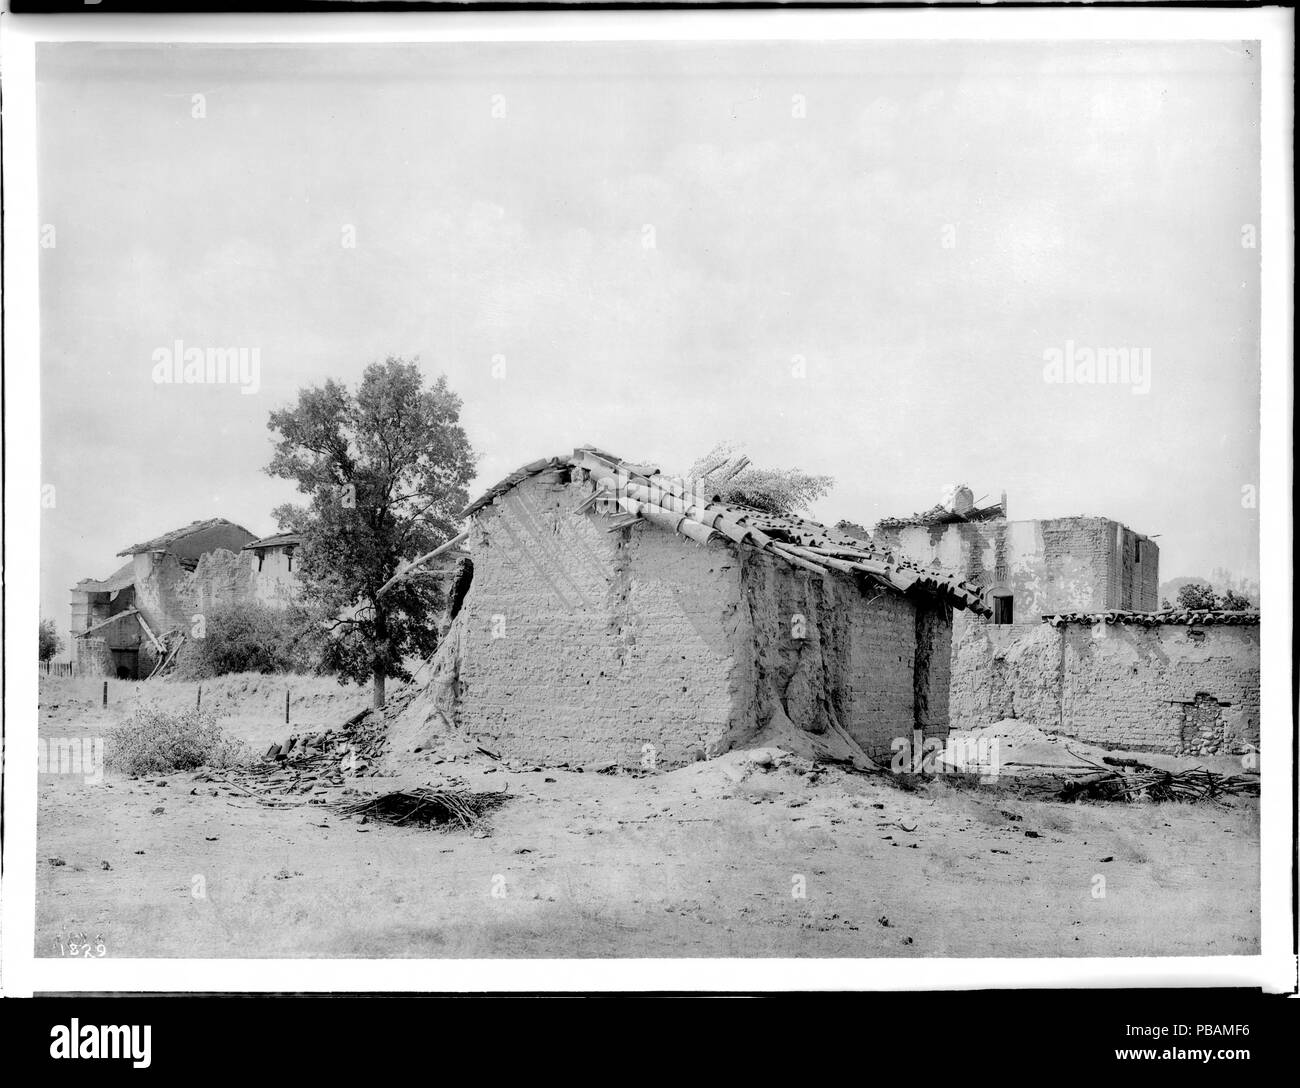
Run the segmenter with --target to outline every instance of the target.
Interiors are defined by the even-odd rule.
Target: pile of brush
[[[333,805],[334,810],[342,815],[357,816],[390,824],[427,827],[435,825],[447,826],[454,823],[465,829],[471,829],[487,814],[504,804],[507,797],[505,792],[478,792],[459,790],[437,790],[425,787],[418,787],[410,790],[399,790]]]
[[[1238,794],[1259,794],[1259,775],[1219,775],[1201,767],[1178,772],[1166,771],[1125,760],[1125,766],[1075,779],[1060,787],[1054,787],[1049,791],[1055,799],[1068,802],[1091,800],[1097,801],[1210,802],[1218,803],[1221,796]]]

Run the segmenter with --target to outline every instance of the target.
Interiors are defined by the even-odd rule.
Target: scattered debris
[[[1125,761],[1121,769],[1096,773],[1067,781],[1064,785],[1049,788],[1048,793],[1054,799],[1069,802],[1088,800],[1105,801],[1199,802],[1208,801],[1219,803],[1218,798],[1226,795],[1259,793],[1259,776],[1254,774],[1222,776],[1202,767],[1175,773],[1144,766],[1134,761]]]
[[[410,823],[420,826],[446,825],[456,820],[465,829],[474,828],[485,815],[504,804],[507,798],[506,792],[478,793],[471,791],[444,791],[421,787],[410,790],[400,790],[335,805],[335,811],[345,815],[358,815],[395,825]]]

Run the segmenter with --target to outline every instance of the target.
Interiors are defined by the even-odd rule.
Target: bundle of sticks
[[[1148,767],[1138,769],[1126,768],[1101,772],[1067,782],[1064,786],[1051,788],[1049,792],[1058,800],[1067,801],[1095,800],[1124,801],[1138,800],[1191,802],[1208,801],[1219,803],[1218,798],[1227,794],[1259,794],[1259,775],[1220,775],[1203,768],[1195,768],[1179,772],[1171,772]]]
[[[425,787],[418,787],[410,790],[399,790],[333,805],[334,811],[344,815],[357,815],[395,825],[414,824],[419,826],[446,825],[454,821],[467,830],[472,827],[484,816],[506,802],[506,792],[443,791]]]

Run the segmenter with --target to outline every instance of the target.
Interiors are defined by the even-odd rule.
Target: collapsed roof
[[[582,447],[569,454],[531,462],[502,479],[466,508],[459,517],[469,518],[523,481],[548,470],[567,470],[583,473],[594,485],[596,491],[575,509],[575,514],[602,499],[617,503],[626,514],[623,526],[645,521],[703,543],[717,537],[768,552],[797,567],[825,577],[835,571],[866,578],[902,593],[918,591],[941,597],[955,607],[986,615],[990,614],[979,589],[956,576],[912,562],[866,540],[795,515],[775,514],[747,506],[722,502],[717,495],[701,495],[685,481],[662,474],[656,467],[629,462],[592,447]]]
[[[243,532],[251,539],[255,536],[242,526],[220,517],[215,517],[196,521],[186,526],[171,531],[141,543],[129,547],[117,553],[118,556],[126,556],[146,552],[170,550],[177,543],[197,534],[220,528],[227,527]]]
[[[940,504],[928,510],[905,517],[894,517],[881,519],[876,524],[877,531],[916,526],[942,525],[956,523],[986,521],[1006,516],[1001,502],[983,508],[973,507],[964,513],[959,513]]]

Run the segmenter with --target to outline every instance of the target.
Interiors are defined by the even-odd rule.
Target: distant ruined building
[[[1152,539],[1108,518],[1083,516],[1012,521],[1007,518],[1005,493],[999,503],[982,508],[974,507],[971,489],[963,486],[952,490],[950,503],[910,517],[881,519],[876,526],[872,539],[920,564],[954,572],[982,589],[996,624],[1036,622],[1044,615],[1071,611],[1154,610],[1159,606],[1159,548]]]
[[[950,571],[980,588],[991,614],[987,619],[968,614],[954,618],[949,709],[953,729],[974,728],[1008,718],[1028,721],[1047,732],[1069,736],[1106,747],[1184,755],[1216,755],[1257,753],[1259,743],[1259,612],[1159,611],[1159,548],[1153,540],[1111,519],[1087,516],[1009,521],[1005,493],[998,504],[976,508],[969,487],[950,488],[944,502],[921,514],[878,521],[873,539],[932,569]]]
[[[217,516],[179,528],[120,551],[128,562],[103,580],[83,579],[71,591],[71,628],[78,673],[136,679],[149,676],[191,629],[195,617],[220,604],[251,600],[282,608],[296,599],[298,590],[291,568],[298,538],[289,533],[259,540],[248,529]]]

